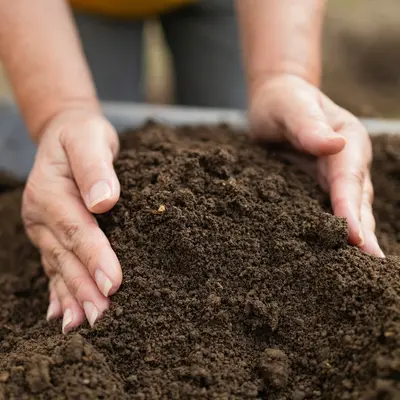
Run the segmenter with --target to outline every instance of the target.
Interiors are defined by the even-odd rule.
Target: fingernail
[[[72,322],[73,316],[72,310],[68,308],[68,309],[65,310],[63,318],[62,327],[62,333],[65,334],[68,332],[67,327],[68,329],[68,325]]]
[[[325,138],[332,141],[335,140],[340,139],[344,140],[345,144],[347,144],[348,143],[346,138],[344,136],[338,135],[331,135],[333,136],[328,136]]]
[[[102,270],[98,269],[95,272],[95,280],[98,287],[102,293],[107,298],[112,287],[112,283],[105,273]]]
[[[380,257],[382,258],[386,258],[386,257],[382,250],[380,250]]]
[[[56,303],[52,300],[49,305],[46,316],[46,320],[49,321],[54,317],[56,310]]]
[[[107,182],[105,181],[100,181],[95,184],[94,184],[90,190],[89,195],[89,203],[91,207],[93,207],[98,204],[112,196],[112,192],[111,188]]]
[[[93,327],[97,319],[99,314],[97,309],[92,302],[86,301],[84,303],[83,301],[83,306],[85,314],[91,327]]]
[[[358,246],[360,246],[360,247],[364,245],[365,242],[364,235],[361,228],[360,228],[358,233],[359,237],[359,242]]]

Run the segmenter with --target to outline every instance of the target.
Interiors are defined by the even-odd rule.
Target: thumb
[[[298,149],[316,156],[326,156],[335,154],[341,151],[346,144],[346,140],[344,136],[338,135],[331,127],[321,107],[314,97],[305,92],[298,92],[290,101],[283,104],[276,104],[277,108],[275,111],[275,117],[284,127],[284,135],[289,142]]]
[[[119,147],[118,136],[111,124],[100,116],[95,116],[81,123],[74,133],[65,140],[64,146],[69,160],[72,173],[87,208],[90,212],[97,213],[104,213],[113,207],[119,199],[120,191],[120,187],[119,182],[113,167],[113,162],[118,152]]]

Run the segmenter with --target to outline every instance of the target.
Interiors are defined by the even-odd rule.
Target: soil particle
[[[289,360],[286,354],[282,351],[278,349],[265,349],[261,356],[260,363],[260,368],[261,374],[264,380],[266,387],[269,387],[279,389],[286,387],[288,381],[289,375]]]
[[[84,339],[81,335],[77,334],[74,334],[70,339],[64,348],[64,359],[65,361],[76,362],[81,361],[83,357],[84,347]]]
[[[52,360],[50,358],[36,354],[31,357],[31,359],[26,362],[26,381],[29,388],[32,393],[38,393],[43,391],[51,386],[50,377],[50,364]]]
[[[400,327],[399,323],[400,303],[400,140],[386,136],[374,139],[375,160],[371,171],[376,191],[375,211],[378,237],[388,258],[380,259],[365,254],[346,243],[347,227],[345,221],[332,215],[328,197],[313,180],[280,156],[279,152],[253,143],[243,135],[233,133],[226,127],[177,129],[151,124],[122,138],[122,153],[114,165],[121,183],[121,199],[111,211],[97,218],[122,263],[124,278],[121,288],[113,297],[111,310],[91,330],[87,325],[64,337],[60,332],[60,321],[46,323],[47,283],[40,265],[40,257],[25,235],[20,218],[21,189],[13,190],[0,195],[0,283],[3,289],[0,293],[0,399],[260,399],[398,399],[400,395]]]

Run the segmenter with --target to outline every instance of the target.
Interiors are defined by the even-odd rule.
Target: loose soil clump
[[[380,260],[346,244],[347,228],[345,221],[332,216],[328,196],[319,189],[314,180],[283,159],[278,152],[253,143],[244,135],[234,134],[226,127],[173,128],[151,124],[141,130],[123,136],[121,154],[115,165],[122,187],[120,202],[109,212],[97,218],[123,265],[124,279],[121,289],[113,296],[111,310],[90,330],[87,325],[66,336],[60,335],[60,322],[46,323],[47,283],[41,269],[39,255],[25,236],[19,215],[21,190],[14,190],[0,196],[0,284],[0,399],[295,399],[400,399],[400,221],[400,140],[385,136],[374,139],[375,158],[372,173],[377,195],[375,206],[378,237],[388,257]]]

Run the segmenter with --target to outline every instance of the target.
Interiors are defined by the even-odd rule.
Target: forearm
[[[7,73],[11,81],[15,95],[29,130],[36,140],[42,129],[53,116],[68,108],[84,107],[98,109],[95,91],[66,2],[62,0],[20,0],[16,1],[0,0],[0,58],[3,62]]]
[[[250,91],[262,81],[269,76],[285,73],[299,76],[316,85],[319,85],[321,68],[321,35],[325,1],[321,0],[237,0],[237,7],[240,24],[245,67]]]

